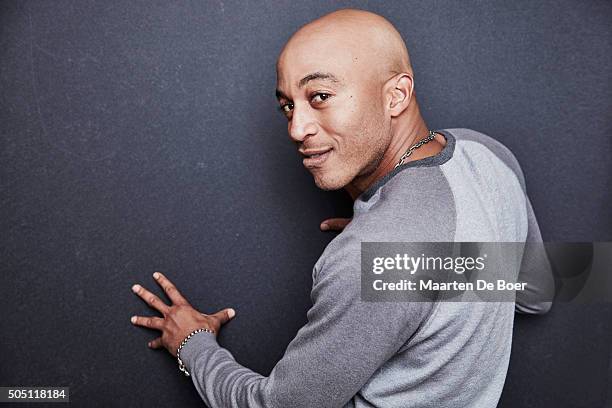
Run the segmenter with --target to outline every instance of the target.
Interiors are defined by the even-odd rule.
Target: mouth
[[[303,165],[307,168],[313,168],[320,167],[327,159],[331,155],[332,148],[325,149],[312,150],[302,151],[299,152],[304,156]]]

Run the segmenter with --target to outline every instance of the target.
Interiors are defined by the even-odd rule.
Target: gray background
[[[508,145],[523,166],[530,194],[545,239],[561,241],[612,241],[612,158],[611,3],[607,1],[423,2],[237,2],[1,1],[0,6],[0,135],[1,201],[0,385],[70,385],[73,406],[198,406],[201,402],[189,379],[182,377],[169,353],[146,349],[146,342],[157,334],[129,324],[131,314],[153,314],[129,289],[135,281],[153,289],[152,271],[164,271],[200,310],[210,312],[232,305],[239,314],[220,334],[220,341],[243,364],[267,376],[307,317],[312,265],[334,235],[321,233],[317,226],[324,217],[351,214],[345,194],[318,192],[287,136],[285,119],[275,110],[275,57],[291,33],[303,23],[341,6],[351,5],[379,12],[395,23],[407,42],[415,69],[416,89],[424,117],[431,128],[469,127],[486,133]],[[547,317],[517,318],[513,353],[501,407],[602,407],[607,393],[612,337],[612,311],[609,304],[559,305]]]

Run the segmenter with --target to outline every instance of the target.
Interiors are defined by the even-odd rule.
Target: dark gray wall
[[[612,240],[612,124],[611,37],[612,5],[609,1],[383,2],[326,3],[322,2],[65,2],[1,1],[0,6],[0,206],[1,312],[0,385],[69,385],[74,406],[198,406],[201,402],[189,379],[181,376],[170,354],[145,348],[156,334],[129,324],[131,314],[153,314],[129,289],[137,281],[153,289],[152,271],[165,271],[197,308],[210,312],[232,305],[239,313],[219,337],[240,363],[267,375],[306,319],[313,264],[333,235],[318,232],[318,223],[325,217],[351,212],[344,194],[318,192],[287,137],[285,120],[275,111],[275,57],[290,34],[303,23],[341,6],[351,5],[379,12],[395,23],[407,41],[416,74],[416,92],[430,128],[469,127],[489,134],[509,146],[523,166],[530,194],[545,239],[561,241]],[[511,367],[500,407],[594,407],[604,405],[612,339],[612,311],[609,304],[573,305],[559,305],[546,317],[517,319]]]

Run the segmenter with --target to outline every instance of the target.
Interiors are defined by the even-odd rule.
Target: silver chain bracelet
[[[190,376],[189,372],[186,369],[180,357],[180,352],[183,347],[191,337],[198,333],[203,332],[207,332],[213,334],[214,334],[214,331],[206,328],[201,328],[196,330],[195,330],[188,335],[181,343],[178,348],[176,353],[177,359],[179,366],[179,370],[185,374],[185,376]]]

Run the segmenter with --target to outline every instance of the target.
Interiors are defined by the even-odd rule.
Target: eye
[[[280,112],[286,115],[288,115],[293,109],[293,103],[287,103],[283,104],[278,108]]]
[[[317,93],[312,97],[311,102],[316,103],[321,103],[328,99],[331,95],[327,93]]]

